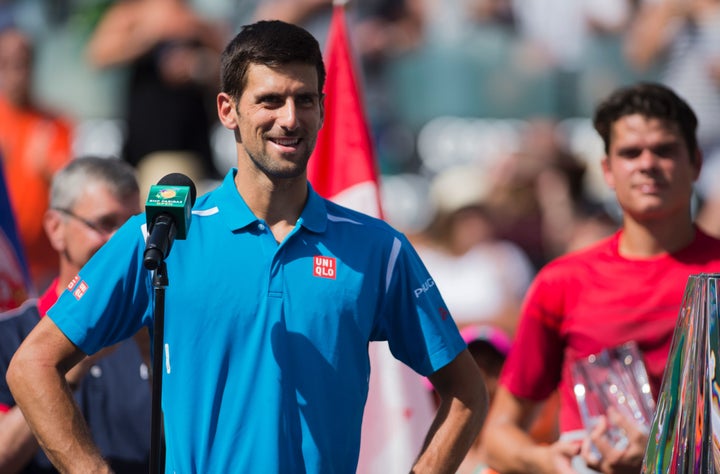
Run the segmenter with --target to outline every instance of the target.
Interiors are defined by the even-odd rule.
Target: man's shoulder
[[[36,299],[31,299],[23,303],[20,307],[0,313],[0,360],[9,360],[12,356],[17,348],[37,324],[40,319],[40,314],[38,308]]]
[[[330,224],[337,224],[339,225],[352,224],[362,227],[369,232],[376,232],[396,236],[402,234],[385,221],[379,218],[370,215],[344,206],[325,199],[327,211],[327,217]]]
[[[0,312],[0,328],[7,329],[5,328],[28,326],[34,326],[39,321],[40,317],[37,298],[33,298],[25,301],[19,307],[6,311]]]
[[[571,268],[595,264],[599,258],[608,257],[617,254],[617,233],[613,235],[603,238],[587,246],[567,253],[555,258],[545,265],[540,271],[541,273],[556,272],[564,272]]]

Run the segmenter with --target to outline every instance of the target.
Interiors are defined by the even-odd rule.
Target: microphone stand
[[[149,469],[150,474],[162,474],[165,470],[165,442],[163,426],[163,417],[161,404],[162,396],[162,383],[163,365],[165,290],[169,283],[165,261],[160,259],[160,265],[154,270],[153,281],[154,294],[153,311],[154,315],[152,373],[152,402],[151,425],[151,443]]]

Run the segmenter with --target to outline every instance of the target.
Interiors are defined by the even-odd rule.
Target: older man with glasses
[[[44,473],[56,472],[38,445],[11,394],[5,381],[5,373],[12,355],[26,336],[66,288],[74,292],[83,292],[78,276],[80,269],[129,217],[140,212],[139,190],[133,169],[126,163],[116,158],[82,157],[72,161],[54,175],[50,195],[50,209],[44,214],[44,227],[52,246],[59,255],[59,275],[40,298],[28,301],[16,310],[0,315],[0,435],[0,472],[21,472]],[[109,460],[116,473],[148,472],[151,396],[146,357],[134,340],[127,340],[88,358],[68,374],[67,378],[75,392],[75,398],[104,457]],[[139,336],[135,338],[144,349],[147,338]]]

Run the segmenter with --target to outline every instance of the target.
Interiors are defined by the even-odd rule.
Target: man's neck
[[[277,183],[271,182],[263,183],[258,181],[256,177],[252,177],[248,180],[243,172],[238,172],[235,178],[235,183],[238,191],[254,215],[267,223],[278,242],[282,241],[287,234],[293,229],[305,205],[308,195],[307,179],[304,175],[297,178],[283,180]]]
[[[619,243],[619,252],[622,256],[632,258],[649,258],[678,251],[689,245],[695,238],[696,229],[689,215],[681,221],[654,221],[640,222],[626,218],[623,223],[623,229]]]

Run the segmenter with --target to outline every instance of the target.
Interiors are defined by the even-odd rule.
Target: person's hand
[[[539,455],[535,461],[537,474],[578,474],[576,470],[572,467],[572,458],[580,454],[581,447],[581,443],[577,441],[565,441],[561,440],[548,445],[538,445],[535,449]]]
[[[609,474],[636,474],[640,471],[648,441],[648,433],[632,420],[623,416],[615,409],[609,407],[607,417],[600,417],[597,425],[583,442],[581,453],[588,467]],[[613,446],[608,435],[611,425],[622,431],[628,441],[621,446]],[[596,451],[591,448],[594,444]]]

